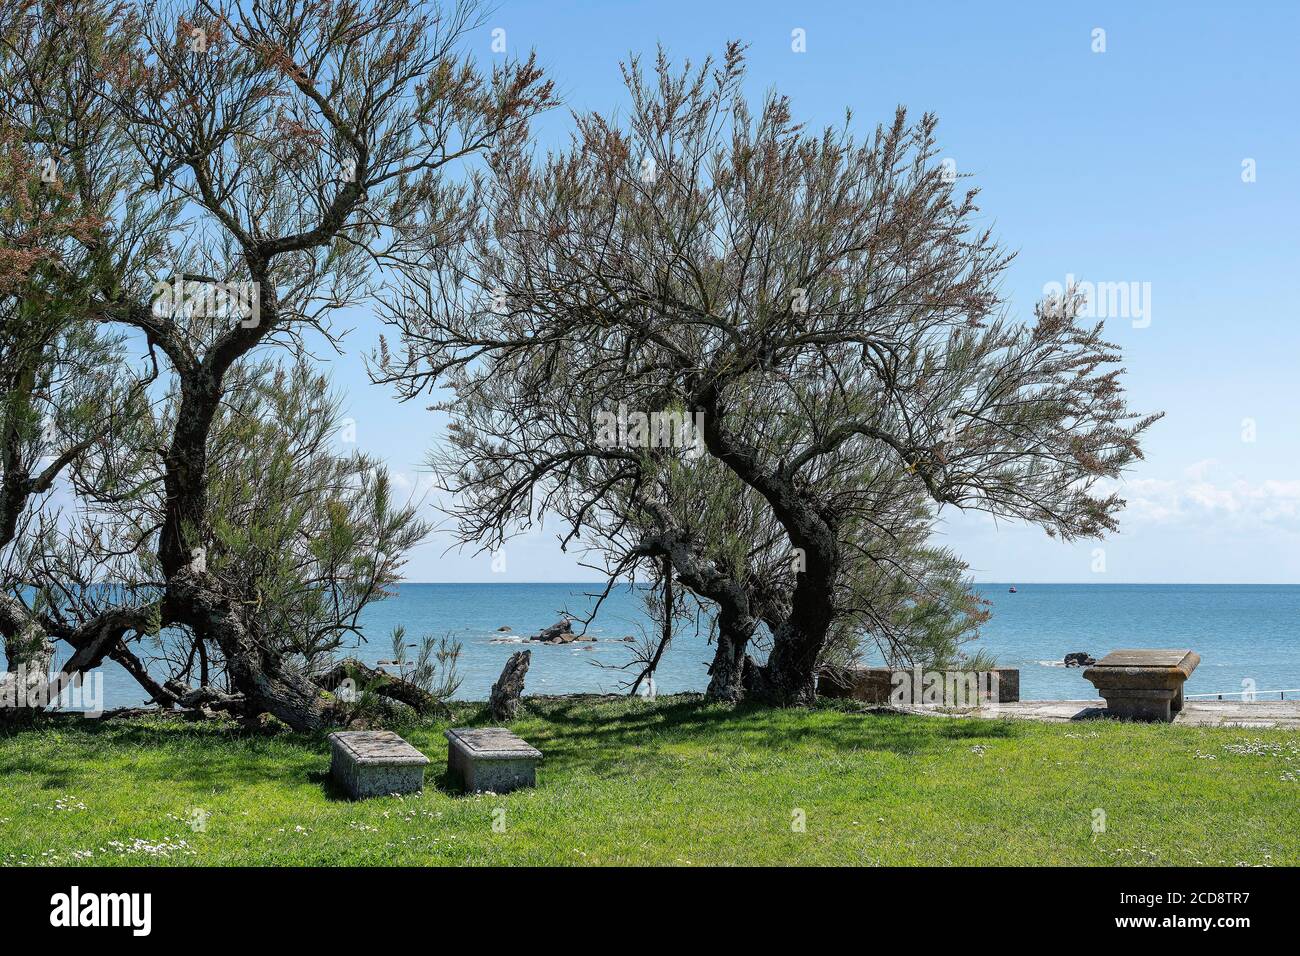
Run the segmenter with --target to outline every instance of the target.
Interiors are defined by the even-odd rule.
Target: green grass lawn
[[[432,758],[423,795],[354,802],[339,799],[327,782],[328,748],[322,737],[242,734],[228,727],[156,719],[99,723],[80,719],[0,737],[0,864],[402,864],[1172,864],[1300,864],[1300,736],[1296,732],[1120,724],[1106,720],[1060,725],[860,713],[830,708],[811,711],[733,710],[684,695],[652,702],[608,698],[529,701],[513,729],[545,752],[537,790],[464,797],[446,790],[444,723],[396,729]],[[457,710],[456,723],[486,724],[484,710],[469,704]],[[1094,819],[1104,811],[1104,832],[1094,833]]]

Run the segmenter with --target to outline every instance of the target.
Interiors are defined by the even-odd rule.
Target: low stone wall
[[[826,667],[818,674],[818,694],[830,698],[852,699],[875,705],[887,706],[898,702],[901,695],[905,703],[918,705],[927,704],[952,707],[974,705],[975,701],[996,687],[996,699],[999,704],[1019,701],[1020,678],[1018,668],[996,668],[989,671],[922,671],[918,669],[875,667]]]

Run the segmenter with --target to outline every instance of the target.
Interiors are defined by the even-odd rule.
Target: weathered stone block
[[[931,672],[881,667],[826,667],[819,672],[817,689],[820,695],[833,698],[849,698],[880,706],[887,706],[894,702],[895,688],[902,682],[907,683],[907,702],[918,704],[925,703],[925,679]],[[987,671],[971,672],[939,672],[937,680],[943,684],[941,694],[944,706],[967,706],[993,688],[996,676],[997,703],[1019,702],[1020,675],[1017,668],[995,668]]]
[[[1097,687],[1098,694],[1106,700],[1108,713],[1122,719],[1170,722],[1183,707],[1183,686],[1199,664],[1199,655],[1187,649],[1161,649],[1141,650],[1130,649],[1114,651],[1084,671],[1083,676]]]
[[[504,793],[523,787],[536,786],[536,763],[542,759],[542,753],[505,728],[453,728],[445,732],[448,742],[448,767],[450,776],[459,782],[465,791]]]
[[[329,737],[331,748],[331,776],[348,795],[355,799],[394,794],[414,793],[423,790],[424,768],[430,762],[427,757],[395,733],[388,731],[350,731],[333,733]]]
[[[817,691],[820,696],[838,699],[851,699],[877,705],[889,705],[892,686],[891,669],[880,667],[823,667],[818,675]]]

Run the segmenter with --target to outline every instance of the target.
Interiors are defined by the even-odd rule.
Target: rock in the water
[[[531,650],[524,650],[511,655],[496,682],[491,688],[489,700],[490,708],[494,720],[507,721],[514,718],[517,713],[524,688],[525,678],[531,659]]]
[[[499,632],[509,632],[513,629],[509,626],[501,626],[496,630]]]
[[[572,631],[572,619],[566,618],[542,630],[528,639],[532,641],[552,643],[568,643],[576,639],[576,635]]]
[[[1067,653],[1064,658],[1064,663],[1066,667],[1075,667],[1090,666],[1096,663],[1095,659],[1086,652],[1075,652],[1071,653]]]

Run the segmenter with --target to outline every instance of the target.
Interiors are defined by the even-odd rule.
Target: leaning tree
[[[976,221],[975,192],[962,192],[937,159],[932,116],[910,123],[903,111],[862,140],[850,121],[815,133],[794,122],[787,99],[771,94],[754,113],[741,91],[744,51],[732,44],[721,63],[675,71],[663,54],[648,74],[634,58],[624,71],[631,102],[626,119],[580,115],[570,147],[540,159],[521,148],[496,154],[485,214],[461,222],[465,243],[430,249],[388,308],[405,348],[378,354],[376,375],[414,393],[439,381],[451,386],[459,461],[443,462],[452,487],[472,492],[475,508],[496,517],[461,522],[465,536],[499,537],[529,511],[561,501],[575,535],[620,557],[637,548],[670,557],[679,581],[729,614],[724,591],[772,630],[766,662],[738,667],[752,621],[732,633],[731,663],[715,659],[712,692],[734,699],[742,691],[783,704],[811,701],[818,662],[837,634],[880,635],[907,621],[920,643],[966,632],[982,613],[959,583],[960,561],[925,544],[937,508],[948,505],[1030,522],[1066,539],[1110,532],[1124,503],[1105,486],[1139,455],[1138,437],[1157,418],[1129,412],[1119,382],[1118,355],[1097,326],[1081,325],[1074,297],[1041,302],[1028,324],[1010,320],[997,288],[1010,257]],[[674,491],[671,477],[684,455],[600,441],[600,421],[621,403],[642,413],[679,409],[700,422],[704,460],[692,463],[696,494]],[[756,553],[775,546],[791,572],[752,576],[732,538],[738,526]],[[726,524],[729,510],[764,510],[743,526]],[[630,526],[638,539],[630,548],[615,538]]]
[[[473,177],[448,181],[447,171],[464,159],[522,136],[527,118],[552,100],[533,62],[503,63],[486,76],[462,50],[465,34],[479,22],[473,3],[446,12],[418,0],[265,0],[171,4],[49,0],[22,4],[4,27],[5,87],[0,109],[19,146],[7,155],[11,170],[33,189],[55,184],[81,226],[40,248],[41,276],[12,290],[14,314],[59,314],[83,337],[103,330],[140,359],[135,376],[153,382],[131,411],[128,438],[76,450],[68,477],[76,514],[21,542],[23,572],[6,593],[45,634],[71,644],[78,670],[118,658],[160,704],[211,702],[312,730],[339,718],[338,701],[326,691],[342,678],[324,657],[357,628],[358,613],[398,578],[405,552],[423,531],[411,508],[394,503],[386,477],[373,461],[339,451],[331,439],[338,412],[324,382],[307,370],[313,348],[338,346],[337,312],[369,302],[385,270],[431,240],[473,197]],[[144,639],[174,666],[160,681],[128,646]],[[390,679],[385,693],[420,705],[420,690]],[[47,303],[48,275],[77,290]],[[227,686],[206,686],[220,669]]]
[[[708,606],[716,649],[710,669],[709,695],[735,701],[742,695],[747,652],[769,639],[789,613],[788,600],[802,562],[763,498],[703,450],[703,437],[678,411],[669,411],[673,433],[651,435],[649,445],[619,442],[617,431],[635,432],[637,421],[616,426],[617,409],[656,408],[673,399],[638,375],[638,361],[590,339],[581,346],[582,361],[573,361],[569,343],[554,342],[538,355],[530,351],[476,365],[448,377],[453,396],[439,404],[453,418],[448,441],[433,458],[434,472],[443,479],[458,539],[490,549],[501,548],[510,537],[544,521],[563,523],[562,546],[581,551],[609,581],[586,620],[596,617],[609,590],[625,578],[645,582],[661,620],[671,614],[671,603],[661,600],[665,583],[680,580],[679,601],[690,597]],[[983,617],[961,581],[966,566],[928,540],[933,514],[902,468],[887,461],[839,479],[827,475],[824,492],[835,480],[870,483],[869,520],[844,513],[840,530],[848,552],[835,583],[839,605],[860,608],[880,651],[890,660],[949,658]],[[643,678],[660,658],[671,632],[666,626],[632,663]],[[828,652],[854,654],[861,635],[840,622]],[[412,391],[428,383],[422,373],[397,379]],[[764,417],[756,395],[750,413]],[[606,428],[592,427],[605,413]]]

